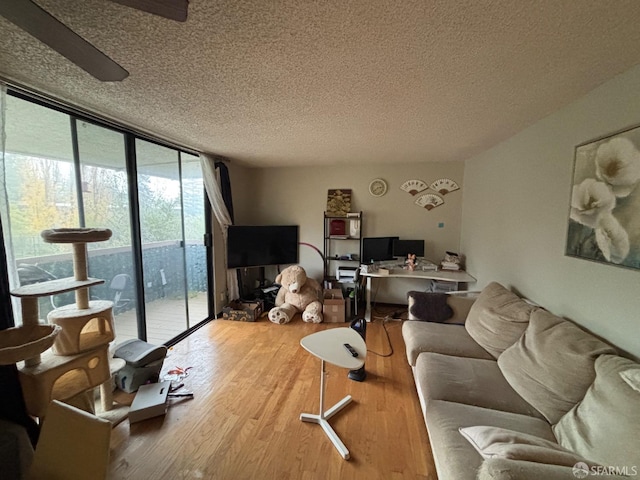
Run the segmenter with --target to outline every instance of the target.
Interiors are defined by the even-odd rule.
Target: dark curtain
[[[37,424],[27,413],[21,387],[19,381],[17,367],[13,365],[0,365],[0,418],[25,426],[34,447],[37,440],[39,430]],[[10,287],[6,265],[7,260],[4,242],[0,241],[0,299],[0,331],[14,326],[12,306],[10,296]],[[0,222],[0,239],[4,239],[1,220]]]
[[[230,178],[228,168],[222,161],[215,162],[215,167],[219,169],[220,173],[221,187],[221,193],[226,206],[230,216],[232,223],[235,223],[232,198]]]
[[[228,168],[224,162],[220,161],[216,161],[214,165],[219,169],[220,177],[220,188],[223,199],[233,225],[235,223],[230,178]],[[236,269],[236,276],[240,292],[240,298],[243,297],[242,277],[240,269]]]

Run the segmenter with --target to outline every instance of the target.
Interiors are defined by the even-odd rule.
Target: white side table
[[[329,419],[351,402],[352,398],[349,394],[325,412],[324,407],[324,396],[326,375],[325,366],[326,362],[351,370],[363,367],[367,351],[365,341],[356,331],[350,328],[332,328],[309,335],[301,339],[301,346],[315,356],[321,359],[320,403],[319,414],[311,414],[303,413],[299,416],[302,421],[320,424],[326,434],[344,459],[349,459],[349,452],[328,422]],[[352,356],[344,346],[345,342],[350,345],[359,353],[357,357]]]

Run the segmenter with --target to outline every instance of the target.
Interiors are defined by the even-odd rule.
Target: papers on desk
[[[461,269],[459,263],[449,262],[445,261],[441,261],[441,268],[444,270],[449,270],[456,271]]]
[[[361,264],[360,267],[360,272],[363,274],[371,273],[375,273],[378,269],[378,265],[374,264]]]
[[[423,271],[436,271],[438,270],[438,266],[434,263],[430,262],[420,262],[417,267]]]

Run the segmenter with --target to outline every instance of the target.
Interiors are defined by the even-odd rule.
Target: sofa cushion
[[[597,356],[602,354],[615,353],[613,348],[575,325],[542,309],[537,309],[532,313],[529,325],[521,338],[498,358],[498,365],[510,385],[529,403],[542,413],[549,422],[554,424],[579,401],[581,400],[595,377],[594,363]]]
[[[432,353],[423,353],[417,358],[414,374],[416,381],[416,385],[420,390],[421,395],[426,405],[432,400],[443,400],[472,405],[542,418],[541,414],[516,393],[503,376],[495,360],[466,358]]]
[[[629,360],[615,355],[605,355],[598,358],[595,363],[596,377],[594,382],[589,388],[583,400],[560,419],[553,429],[561,445],[582,455],[595,460],[607,466],[640,466],[640,450],[638,446],[638,434],[640,430],[640,393],[632,388],[620,374],[627,371],[640,369],[640,365]]]
[[[433,400],[428,405],[425,415],[425,419],[432,449],[439,480],[452,480],[473,479],[483,460],[474,448],[459,433],[459,428],[480,425],[491,425],[530,434],[551,441],[555,440],[550,425],[544,420],[532,417],[451,402]]]
[[[525,330],[531,313],[536,307],[528,303],[498,283],[492,282],[484,288],[477,299],[471,307],[465,323],[465,328],[473,339],[496,358],[519,338]]]
[[[460,432],[478,452],[484,459],[493,458],[504,458],[556,465],[573,466],[580,461],[590,466],[597,466],[597,463],[590,461],[571,451],[562,447],[555,441],[551,441],[524,433],[502,428],[489,426],[460,427]]]
[[[449,355],[476,358],[485,358],[492,359],[493,357],[476,343],[469,335],[463,325],[456,325],[414,321],[404,321],[402,327],[402,333],[406,348],[407,359],[410,365],[414,366],[418,355],[423,352],[434,352]]]
[[[576,465],[576,467],[570,467],[499,458],[492,458],[484,461],[479,470],[475,480],[574,480],[581,478],[596,480],[629,480],[630,477],[605,473],[601,471],[597,471],[597,476],[590,476],[589,468],[585,465]]]

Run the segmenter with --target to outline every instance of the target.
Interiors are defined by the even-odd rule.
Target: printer
[[[336,278],[338,282],[355,282],[358,274],[359,267],[339,266],[337,268]]]

